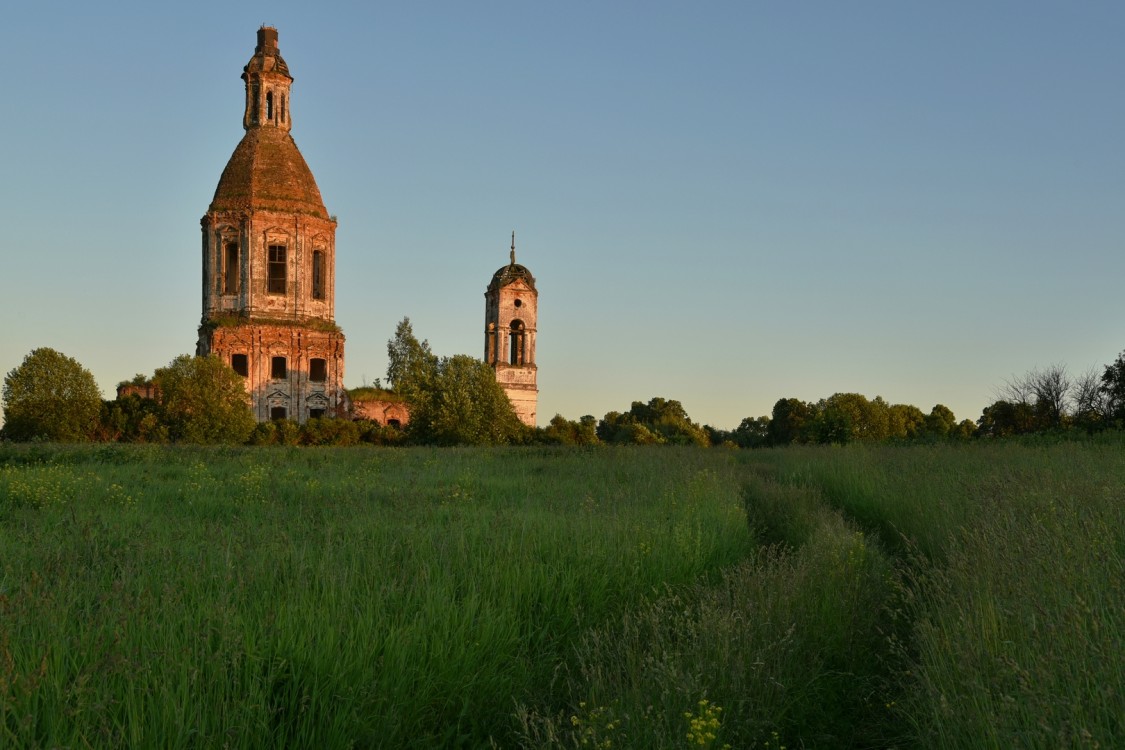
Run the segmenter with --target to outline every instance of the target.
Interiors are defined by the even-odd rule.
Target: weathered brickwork
[[[216,354],[245,377],[253,411],[259,420],[284,417],[304,422],[310,417],[342,414],[348,401],[343,387],[345,338],[334,322],[336,218],[328,216],[313,175],[290,135],[289,91],[293,80],[278,49],[276,29],[262,27],[253,57],[244,69],[246,100],[243,116],[244,135],[224,169],[208,211],[202,218],[203,312],[196,352],[200,355]]]
[[[409,408],[404,402],[398,401],[376,400],[354,400],[352,404],[352,418],[357,419],[365,419],[374,421],[384,426],[405,427],[409,421]]]
[[[485,293],[485,361],[493,367],[498,381],[505,391],[521,421],[533,427],[536,423],[537,395],[537,367],[535,362],[538,294],[533,276],[527,268],[515,262],[515,241],[513,233],[510,264],[496,271]]]
[[[243,376],[256,419],[290,418],[302,422],[318,416],[350,416],[403,427],[409,420],[409,406],[396,400],[366,399],[351,403],[344,387],[344,335],[334,323],[336,218],[328,214],[311,171],[291,136],[290,91],[293,79],[279,51],[277,29],[263,27],[258,30],[257,46],[241,77],[245,81],[244,134],[223,171],[210,206],[202,219],[202,316],[196,354],[217,356]],[[535,426],[538,388],[535,358],[538,295],[531,272],[515,262],[515,240],[513,235],[510,264],[496,271],[486,292],[485,356],[523,423]]]
[[[215,354],[245,377],[255,417],[261,421],[282,417],[304,422],[310,417],[343,415],[346,404],[346,394],[343,388],[344,341],[341,333],[298,326],[246,323],[216,327],[200,338],[209,348],[200,354]]]

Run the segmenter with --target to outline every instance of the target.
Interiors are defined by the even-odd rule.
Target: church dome
[[[525,266],[513,262],[496,271],[489,285],[488,290],[490,291],[504,287],[518,280],[522,280],[526,282],[531,290],[535,291],[535,280],[532,274]]]
[[[327,219],[328,215],[315,180],[307,164],[289,133],[279,128],[249,128],[239,143],[223,171],[210,206],[210,211],[240,210],[269,210],[308,214]]]

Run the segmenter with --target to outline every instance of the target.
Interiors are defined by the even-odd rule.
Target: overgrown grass
[[[875,532],[900,553],[902,567],[913,580],[905,593],[913,599],[908,613],[914,624],[907,646],[912,665],[899,690],[898,714],[914,746],[958,748],[1057,747],[1113,747],[1125,742],[1125,663],[1122,659],[1125,624],[1125,455],[1119,444],[1103,442],[940,446],[925,449],[861,448],[773,452],[756,456],[792,487],[817,487],[831,505]]]
[[[662,587],[714,576],[752,550],[729,457],[695,451],[559,451],[555,450],[187,449],[118,446],[88,449],[9,449],[0,472],[0,742],[23,746],[191,746],[420,747],[510,744],[517,701],[551,701],[553,680],[583,633]]]
[[[1125,738],[1125,671],[1121,657],[1125,612],[1125,454],[1118,445],[1094,443],[818,448],[738,452],[689,449],[343,449],[0,446],[0,746],[459,747],[827,748],[1115,747]]]

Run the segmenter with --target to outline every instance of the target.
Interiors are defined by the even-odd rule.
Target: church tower
[[[527,268],[515,262],[515,236],[513,231],[509,264],[496,271],[485,293],[486,302],[485,361],[494,369],[497,380],[508,396],[520,420],[528,425],[535,426],[537,402],[537,367],[535,363],[537,321],[537,292],[534,278]]]
[[[257,31],[257,46],[241,77],[245,83],[245,105],[242,120],[245,133],[223,171],[210,206],[201,220],[203,268],[202,316],[197,347],[198,355],[216,354],[244,377],[257,420],[288,418],[303,422],[312,417],[336,415],[345,406],[344,375],[344,336],[334,321],[335,218],[328,214],[313,176],[291,136],[290,91],[293,79],[278,49],[278,30],[264,26]]]

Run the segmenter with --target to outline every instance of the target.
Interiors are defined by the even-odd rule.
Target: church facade
[[[257,31],[257,45],[241,76],[245,85],[244,134],[223,171],[210,206],[202,219],[202,315],[197,338],[197,355],[216,355],[243,377],[257,421],[288,418],[303,423],[311,417],[354,416],[403,425],[410,415],[401,402],[379,401],[353,406],[343,385],[345,336],[334,320],[335,300],[336,218],[328,214],[314,178],[291,135],[290,89],[294,79],[279,51],[277,29],[264,26]],[[515,263],[514,233],[510,264],[496,271],[486,291],[486,358],[524,424],[535,425],[537,393],[535,354],[537,295],[534,276],[524,267]]]
[[[245,378],[254,415],[260,421],[289,417],[303,423],[307,418],[340,414],[347,403],[344,388],[344,336],[334,321],[336,219],[328,214],[313,176],[291,135],[290,90],[293,80],[279,51],[277,30],[266,26],[258,30],[257,46],[242,75],[245,84],[244,135],[224,169],[207,213],[201,218],[203,261],[203,313],[198,336],[197,355],[215,354]]]
[[[485,360],[495,371],[497,380],[503,388],[521,421],[533,427],[536,423],[537,395],[536,339],[538,294],[534,277],[526,267],[515,262],[515,236],[513,231],[509,264],[495,272],[485,294]]]

